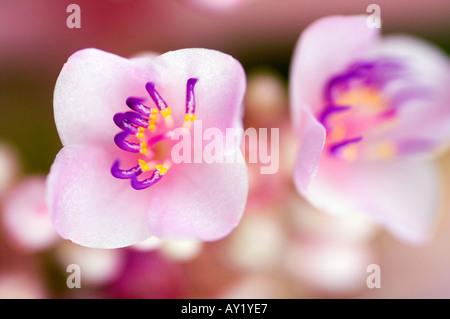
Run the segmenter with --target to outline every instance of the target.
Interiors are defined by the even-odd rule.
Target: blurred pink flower
[[[429,237],[437,212],[439,185],[434,162],[425,158],[446,146],[450,136],[450,113],[449,102],[450,67],[447,57],[435,47],[412,37],[396,35],[380,39],[378,30],[367,27],[365,16],[340,17],[336,16],[319,19],[304,31],[296,47],[291,68],[290,86],[291,109],[294,126],[301,145],[297,159],[294,177],[297,188],[309,201],[321,209],[333,213],[366,213],[402,239],[416,243],[424,242]]]
[[[21,249],[31,252],[41,251],[52,246],[59,238],[51,222],[47,207],[45,201],[45,177],[41,176],[34,176],[26,178],[6,192],[2,205],[2,225],[9,240]]]
[[[80,246],[67,241],[64,241],[59,244],[54,251],[57,261],[64,270],[71,264],[75,264],[80,267],[82,274],[81,284],[84,289],[86,286],[99,286],[109,284],[116,280],[123,271],[126,260],[126,252],[122,249],[97,249]]]
[[[41,282],[41,278],[34,273],[14,270],[16,271],[10,270],[12,271],[0,273],[0,299],[45,299],[49,298],[49,295],[45,288],[44,284]]]
[[[254,273],[258,271],[266,271],[277,267],[283,254],[286,243],[286,237],[287,229],[282,226],[283,211],[278,211],[269,206],[264,210],[260,207],[257,212],[247,211],[239,227],[227,239],[223,244],[224,247],[220,255],[225,265],[233,269]]]
[[[170,260],[177,262],[184,261],[188,261],[196,258],[201,252],[203,248],[204,244],[203,242],[195,239],[186,239],[182,240],[172,239],[160,239],[156,237],[151,237],[151,238],[130,247],[130,249],[135,251],[142,252],[158,251],[165,257]]]
[[[241,147],[247,162],[249,185],[249,190],[246,211],[257,211],[280,201],[286,191],[287,185],[284,181],[286,169],[286,161],[289,157],[282,156],[284,152],[282,148],[287,144],[292,148],[289,136],[290,121],[289,117],[287,91],[280,75],[271,69],[256,69],[247,73],[248,79],[245,101],[245,112],[244,121],[246,128],[246,133],[242,141]],[[270,173],[262,173],[270,167]],[[252,158],[255,154],[259,155],[257,159]],[[288,176],[290,181],[292,175],[291,171]]]
[[[356,292],[365,287],[367,275],[367,267],[375,257],[371,241],[376,233],[373,223],[364,214],[351,214],[335,216],[318,211],[297,195],[286,200],[289,207],[290,223],[292,231],[289,242],[286,246],[282,261],[284,270],[298,285],[307,287],[317,293],[328,296]]]
[[[47,199],[53,223],[61,236],[81,245],[97,248],[116,248],[138,243],[152,236],[164,238],[195,238],[203,240],[214,240],[224,237],[238,224],[244,209],[248,188],[245,162],[237,146],[233,151],[237,154],[238,163],[219,163],[173,164],[170,154],[174,142],[171,138],[175,127],[186,127],[196,119],[201,120],[203,129],[214,128],[224,133],[226,129],[242,126],[241,107],[246,84],[244,71],[240,63],[230,56],[217,51],[204,49],[187,49],[169,52],[165,54],[127,59],[95,49],[84,49],[73,54],[63,68],[57,81],[54,96],[55,122],[64,147],[57,156],[49,174]]]

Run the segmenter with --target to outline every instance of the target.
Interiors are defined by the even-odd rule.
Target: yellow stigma
[[[157,114],[158,113],[158,109],[156,108],[151,108],[151,114]]]
[[[153,131],[157,128],[156,127],[154,123],[150,123],[149,126],[149,130]]]
[[[160,175],[164,175],[167,171],[168,169],[163,166],[164,165],[158,164],[160,165],[156,165],[155,168],[157,170],[158,170]]]
[[[140,159],[138,161],[140,167],[143,172],[144,172],[148,171],[150,167],[149,166],[144,160]]]
[[[161,114],[162,114],[164,118],[170,115],[171,115],[171,109],[172,108],[168,107],[164,110],[161,110]]]
[[[147,143],[144,141],[143,140],[140,144],[140,153],[142,154],[146,154],[147,152]]]

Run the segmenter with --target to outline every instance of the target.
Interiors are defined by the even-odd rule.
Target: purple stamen
[[[195,100],[194,87],[198,79],[194,78],[190,78],[187,82],[186,101],[186,113],[189,114],[194,114],[195,112]]]
[[[333,91],[336,87],[340,85],[344,85],[348,86],[349,83],[351,79],[357,78],[361,78],[362,77],[361,73],[356,70],[352,70],[347,73],[333,77],[327,84],[325,87],[325,91],[324,93],[326,101],[330,104],[333,104],[334,99],[333,96]]]
[[[145,100],[141,98],[131,97],[129,97],[126,101],[127,106],[133,110],[145,116],[149,116],[151,113],[151,109],[147,106],[142,103]]]
[[[120,160],[116,160],[111,168],[111,174],[115,177],[121,179],[128,179],[139,175],[142,173],[142,169],[139,165],[131,168],[127,170],[123,170],[119,168],[120,164]]]
[[[147,157],[165,157],[166,154],[159,153],[158,149],[154,149],[154,144],[164,140],[169,139],[173,135],[173,131],[167,131],[162,134],[152,136],[146,141],[143,140],[148,138],[150,133],[145,130],[155,131],[158,110],[161,111],[163,118],[170,116],[171,112],[169,107],[157,91],[153,82],[147,82],[145,87],[156,107],[149,107],[143,104],[144,99],[135,97],[129,97],[126,101],[127,106],[134,112],[118,113],[114,115],[113,121],[122,131],[113,137],[115,144],[121,149],[128,152],[146,154]],[[138,165],[127,169],[120,169],[120,160],[116,160],[113,164],[110,171],[113,176],[120,179],[130,179],[132,187],[137,190],[145,189],[157,183],[168,170],[161,165],[157,165],[149,178],[138,180],[138,176],[149,170],[149,162],[143,160],[138,158]],[[195,121],[195,96],[194,89],[198,79],[196,78],[188,78],[186,85],[186,112],[189,116],[184,118],[191,121]],[[140,140],[140,143],[134,143],[127,140],[130,135],[136,140]]]
[[[128,112],[124,113],[118,113],[114,115],[113,119],[116,125],[123,130],[133,134],[137,133],[138,127],[142,127],[146,128],[148,125],[148,119],[141,115],[141,114],[134,112]]]
[[[131,179],[131,185],[134,189],[139,190],[141,190],[149,187],[153,185],[159,181],[162,177],[158,170],[154,170],[150,178],[145,179],[141,181],[137,180],[137,176],[133,176]]]
[[[329,150],[333,155],[336,155],[339,151],[340,150],[350,144],[352,144],[360,142],[362,140],[362,136],[360,136],[358,137],[344,140],[340,142],[330,145]]]
[[[156,91],[154,83],[150,82],[147,82],[145,86],[146,89],[149,94],[157,107],[159,111],[167,109],[168,105],[166,103],[162,98],[158,92]]]
[[[349,106],[335,106],[334,105],[327,107],[320,115],[319,120],[322,125],[327,129],[328,129],[327,120],[332,114],[339,113],[351,109],[351,107]]]
[[[404,75],[401,71],[403,71],[403,66],[395,60],[389,59],[379,59],[372,62],[360,62],[352,64],[345,73],[337,75],[330,80],[325,87],[324,94],[326,101],[331,104],[333,103],[333,91],[339,87],[342,89],[348,89],[352,80],[360,80],[364,85],[377,87],[378,89],[382,88],[390,81]]]
[[[122,131],[124,132],[119,133],[114,137],[114,141],[117,146],[123,150],[134,153],[138,153],[142,150],[140,144],[132,143],[126,140],[126,139],[130,134],[130,133],[126,131]]]

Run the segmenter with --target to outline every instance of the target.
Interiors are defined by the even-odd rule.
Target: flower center
[[[377,60],[377,61],[354,64],[345,72],[334,77],[326,84],[324,95],[326,105],[319,115],[319,120],[327,131],[326,148],[333,157],[351,162],[361,157],[389,159],[396,155],[396,147],[391,142],[381,141],[374,137],[379,136],[385,130],[395,125],[396,109],[383,91],[390,82],[402,76],[402,66],[398,63],[388,60]]]
[[[121,169],[119,159],[114,162],[111,169],[111,174],[118,179],[131,179],[131,186],[135,189],[139,190],[147,188],[153,185],[163,178],[170,168],[172,164],[170,157],[170,150],[173,145],[171,138],[173,131],[174,122],[171,113],[171,109],[157,91],[153,82],[147,82],[145,87],[156,107],[150,107],[144,104],[145,100],[142,98],[130,97],[126,100],[126,104],[132,111],[115,114],[113,118],[114,122],[122,131],[114,137],[115,144],[121,149],[129,153],[135,153],[133,160],[136,165],[128,169]],[[192,122],[196,119],[195,108],[195,100],[194,87],[197,82],[197,78],[191,78],[187,80],[186,98],[185,127],[190,128]],[[147,178],[139,179],[140,175],[147,175]]]

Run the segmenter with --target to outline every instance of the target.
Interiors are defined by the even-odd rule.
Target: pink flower
[[[240,63],[230,56],[216,51],[204,49],[187,49],[169,52],[158,56],[150,56],[127,59],[95,49],[84,49],[73,54],[63,68],[56,84],[54,96],[55,122],[64,147],[57,156],[48,177],[47,200],[54,226],[61,236],[81,245],[97,248],[115,248],[135,244],[154,236],[162,238],[195,238],[208,241],[219,239],[229,234],[238,223],[244,210],[247,194],[247,178],[245,162],[236,144],[237,163],[172,163],[171,150],[175,143],[171,138],[175,129],[182,126],[188,128],[195,121],[201,120],[203,129],[214,128],[224,132],[228,128],[241,127],[241,108],[245,87],[245,74]]]
[[[42,281],[38,274],[33,271],[26,272],[21,270],[14,269],[16,270],[2,271],[0,274],[0,299],[48,299],[50,298],[49,294],[46,290],[45,285]]]
[[[353,293],[366,288],[367,266],[373,262],[376,257],[371,246],[375,228],[373,224],[365,214],[348,214],[335,216],[318,211],[299,197],[295,196],[288,199],[287,203],[291,208],[291,234],[283,256],[284,269],[291,279],[299,285],[306,286],[313,292],[318,293],[322,296],[340,295]]]
[[[45,176],[29,176],[7,191],[1,206],[2,209],[1,220],[3,228],[8,239],[19,248],[28,252],[38,252],[50,248],[56,243],[59,238],[51,222],[45,200]]]
[[[117,279],[124,269],[126,261],[126,253],[124,249],[94,249],[74,244],[68,241],[64,241],[59,244],[54,251],[56,259],[60,267],[67,273],[67,267],[72,264],[79,266],[82,273],[82,286],[87,285],[90,287],[96,287],[110,283]]]
[[[365,16],[343,17],[326,17],[314,23],[304,31],[295,50],[290,80],[291,108],[294,126],[301,145],[297,159],[294,177],[297,188],[308,200],[319,208],[332,213],[366,213],[401,238],[416,243],[423,242],[429,237],[437,212],[439,185],[434,163],[426,158],[447,145],[450,134],[450,111],[449,102],[450,67],[446,56],[433,46],[408,36],[391,36],[381,39],[377,29],[368,28]]]

